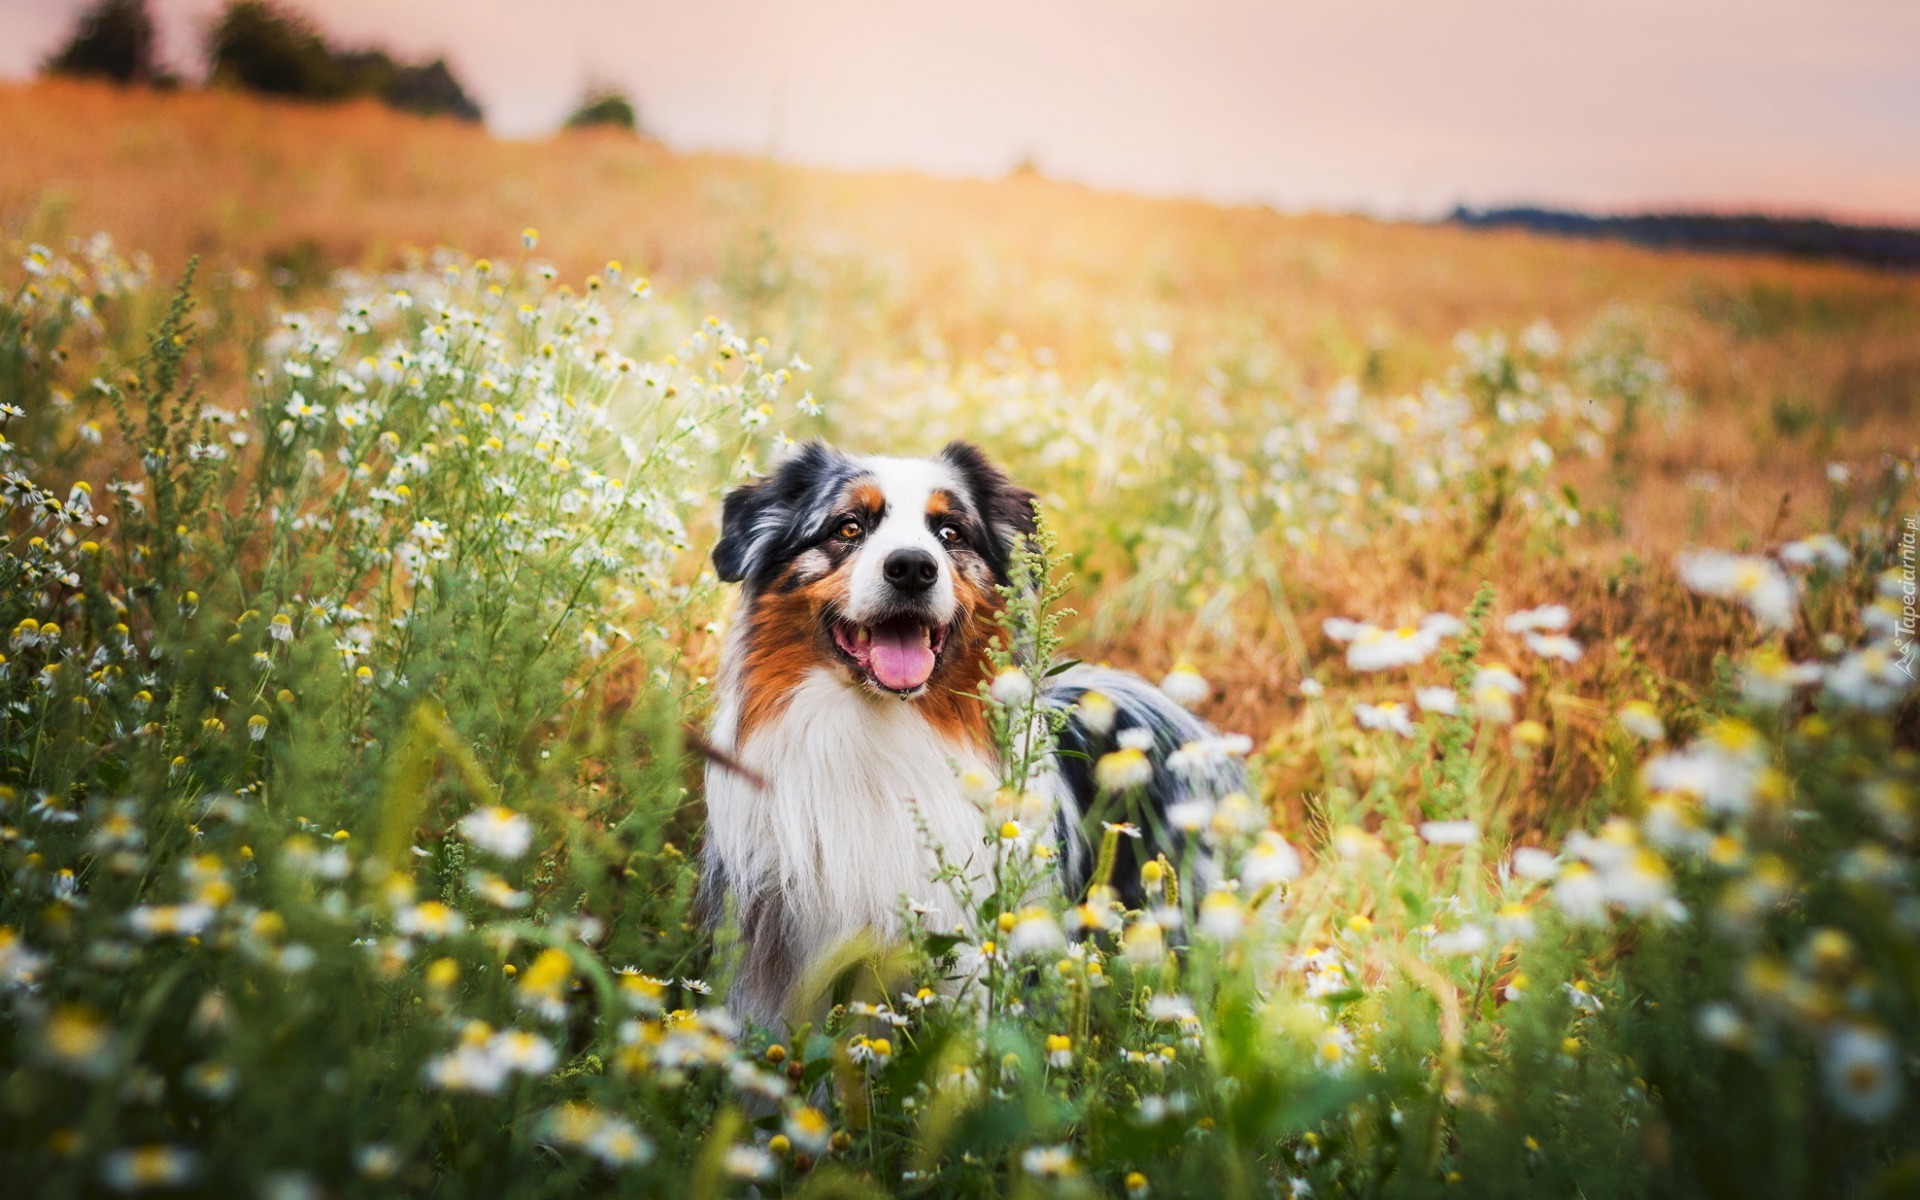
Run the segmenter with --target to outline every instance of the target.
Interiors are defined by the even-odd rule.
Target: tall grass
[[[154,1190],[275,1195],[886,1194],[910,1195],[1897,1194],[1915,1171],[1911,1057],[1920,1046],[1913,701],[1904,671],[1915,487],[1905,459],[1836,483],[1824,530],[1755,553],[1613,568],[1603,588],[1555,598],[1551,566],[1504,584],[1467,568],[1589,554],[1596,514],[1565,481],[1568,461],[1609,462],[1634,428],[1693,420],[1659,363],[1603,327],[1566,342],[1546,327],[1460,339],[1456,364],[1407,397],[1348,386],[1309,404],[1279,385],[1170,403],[1164,342],[1142,339],[1120,370],[1080,387],[1015,349],[953,364],[871,363],[823,413],[808,365],[611,265],[567,286],[542,266],[534,233],[496,263],[441,252],[388,275],[346,275],[273,320],[192,271],[170,292],[101,241],[21,252],[0,331],[6,402],[5,696],[0,1143],[8,1176],[47,1196]],[[1032,647],[991,688],[1005,774],[976,784],[996,884],[964,929],[851,946],[809,980],[820,1017],[781,1031],[743,1028],[718,1005],[724,967],[691,915],[698,808],[682,731],[700,719],[721,598],[698,562],[715,494],[822,425],[873,442],[978,435],[1046,490],[1054,541],[1022,559],[1005,632]],[[1151,864],[1147,905],[1129,910],[1109,888],[1061,898],[1027,781],[1035,682],[1102,621],[1195,631],[1161,652],[1170,692],[1229,718],[1234,639],[1285,647],[1299,716],[1181,752],[1185,766],[1248,755],[1257,793],[1174,815],[1216,858]],[[1644,646],[1587,603],[1655,605],[1628,627],[1663,631]],[[1118,803],[1135,781],[1124,751],[1095,765]],[[1294,573],[1299,562],[1348,573],[1343,592]],[[1094,614],[1070,624],[1056,610],[1071,590]],[[1095,829],[1105,863],[1129,828]]]

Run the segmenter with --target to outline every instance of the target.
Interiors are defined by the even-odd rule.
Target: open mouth
[[[882,689],[906,695],[924,686],[931,677],[947,641],[948,629],[913,615],[901,615],[865,626],[841,618],[831,621],[832,636],[838,649],[864,677]]]

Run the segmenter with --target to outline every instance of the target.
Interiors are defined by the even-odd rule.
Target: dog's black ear
[[[726,582],[763,581],[762,576],[805,543],[804,518],[814,493],[827,491],[852,468],[849,461],[816,439],[798,446],[765,479],[730,490],[723,500],[721,536],[711,555],[719,577]]]
[[[986,529],[988,544],[985,555],[998,580],[1007,581],[1012,552],[1022,540],[1033,535],[1037,526],[1034,492],[1018,486],[976,446],[956,439],[942,450],[940,458],[959,473],[966,485]]]
[[[731,489],[723,500],[721,535],[712,552],[712,559],[720,580],[735,584],[746,579],[756,566],[756,549],[767,545],[771,531],[765,528],[768,513],[775,503],[774,477]]]

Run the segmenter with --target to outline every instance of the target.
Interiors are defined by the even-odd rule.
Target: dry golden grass
[[[673,284],[718,279],[728,308],[758,329],[802,337],[809,354],[839,361],[874,352],[909,353],[930,336],[965,358],[1006,334],[1055,351],[1069,379],[1112,360],[1111,329],[1147,313],[1174,338],[1176,383],[1195,348],[1255,348],[1305,387],[1363,374],[1385,388],[1417,385],[1450,360],[1449,340],[1461,328],[1519,328],[1540,317],[1573,332],[1618,309],[1644,320],[1702,417],[1644,449],[1645,480],[1626,519],[1629,543],[1662,551],[1687,529],[1689,474],[1713,470],[1724,484],[1706,503],[1708,524],[1764,528],[1784,494],[1818,497],[1824,462],[1911,447],[1920,377],[1920,279],[1835,265],[1648,251],[1625,246],[1111,195],[1032,177],[983,182],[803,169],[736,157],[673,154],[656,145],[605,133],[506,143],[458,122],[418,120],[372,105],[314,108],[221,93],[153,94],[53,81],[0,87],[0,122],[10,149],[0,160],[0,225],[31,237],[104,229],[173,270],[195,253],[217,265],[319,268],[387,263],[404,247],[452,244],[477,253],[506,250],[524,225],[542,229],[541,254],[577,278],[613,256]]]
[[[1176,398],[1222,357],[1254,365],[1282,386],[1308,392],[1353,375],[1380,392],[1413,387],[1444,372],[1460,329],[1519,329],[1540,318],[1573,335],[1623,315],[1671,366],[1694,409],[1677,429],[1643,428],[1620,465],[1577,465],[1572,478],[1589,503],[1618,509],[1618,532],[1586,532],[1553,560],[1498,541],[1481,554],[1424,541],[1356,555],[1325,551],[1286,565],[1298,611],[1279,615],[1268,596],[1248,598],[1230,639],[1201,640],[1177,621],[1137,627],[1095,649],[1150,670],[1191,652],[1222,689],[1213,716],[1233,727],[1305,738],[1297,694],[1304,649],[1289,628],[1314,630],[1324,614],[1401,614],[1412,604],[1461,610],[1482,578],[1499,584],[1506,603],[1570,602],[1593,654],[1562,681],[1539,797],[1601,777],[1600,716],[1576,695],[1615,696],[1640,687],[1606,649],[1613,636],[1631,635],[1642,658],[1679,688],[1703,681],[1715,650],[1741,635],[1737,622],[1703,612],[1670,585],[1614,578],[1626,556],[1661,562],[1688,540],[1798,535],[1822,523],[1827,462],[1913,452],[1920,408],[1920,278],[1835,265],[1643,250],[1619,245],[1113,195],[1030,176],[987,182],[805,169],[739,157],[677,153],[612,133],[506,143],[460,123],[409,118],[372,105],[314,108],[221,93],[151,94],[69,82],[0,86],[0,229],[42,239],[102,229],[174,272],[193,254],[218,267],[276,268],[312,282],[330,267],[390,264],[407,248],[449,244],[477,253],[508,253],[525,225],[542,230],[540,256],[577,280],[612,256],[815,359],[828,405],[837,371],[867,359],[907,360],[935,342],[956,361],[979,357],[1010,333],[1022,347],[1048,347],[1069,386],[1121,367],[1112,331],[1149,324],[1172,335],[1168,382]],[[1281,790],[1325,784],[1302,755]]]

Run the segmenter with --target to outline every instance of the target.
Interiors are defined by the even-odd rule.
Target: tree
[[[564,127],[568,129],[599,127],[612,127],[638,133],[639,129],[638,115],[634,104],[622,89],[606,85],[593,85],[588,88],[580,104],[567,119]]]
[[[348,74],[319,33],[303,16],[264,0],[233,0],[210,32],[208,42],[211,81],[268,93],[314,99],[338,99],[348,95]]]
[[[43,70],[49,74],[85,77],[106,77],[122,84],[163,82],[170,78],[155,65],[155,30],[144,0],[101,0],[81,15],[67,44],[44,63]]]
[[[363,96],[376,98],[396,109],[429,115],[451,115],[466,121],[479,121],[482,113],[442,58],[419,64],[398,62],[383,48],[336,50],[303,15],[268,0],[232,0],[208,36],[212,81],[278,95],[325,101]]]

